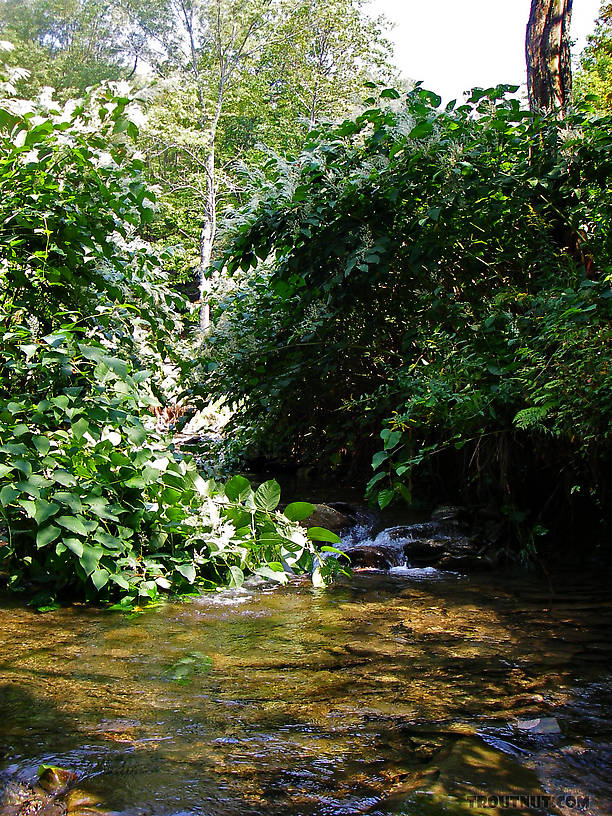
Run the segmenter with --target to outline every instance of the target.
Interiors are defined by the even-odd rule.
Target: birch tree
[[[212,263],[221,197],[231,187],[232,167],[256,155],[259,142],[281,151],[300,147],[307,132],[322,117],[343,115],[363,94],[365,80],[389,75],[389,47],[380,33],[380,21],[371,21],[363,12],[364,0],[151,0],[120,0],[124,8],[131,7],[134,25],[145,33],[156,72],[169,78],[155,105],[154,131],[165,119],[164,134],[153,152],[159,165],[165,164],[164,186],[174,193],[184,190],[201,208],[198,253],[200,328],[205,331],[210,323],[210,303],[217,285]],[[192,170],[176,183],[169,177],[167,159],[175,151]],[[175,112],[175,136],[181,133],[187,138],[172,138],[172,123],[168,108]],[[194,225],[188,225],[184,232],[190,233]]]

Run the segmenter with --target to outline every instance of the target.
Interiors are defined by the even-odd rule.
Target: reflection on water
[[[77,607],[43,615],[6,603],[0,613],[0,786],[11,779],[32,780],[42,761],[78,771],[79,787],[99,800],[107,811],[137,816],[175,814],[275,814],[312,815],[472,812],[469,796],[519,793],[588,795],[581,812],[603,815],[610,811],[612,720],[610,713],[610,624],[612,605],[605,587],[591,579],[559,581],[555,592],[535,579],[409,575],[360,575],[350,584],[319,592],[303,583],[272,591],[242,590],[157,608],[135,618]],[[555,718],[552,729],[517,728],[517,722]],[[569,800],[528,812],[578,812]]]

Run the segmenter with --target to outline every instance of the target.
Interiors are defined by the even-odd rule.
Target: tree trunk
[[[556,111],[563,116],[570,102],[572,81],[571,67],[570,28],[573,0],[532,0],[526,38],[527,81],[530,107],[533,111],[542,110],[547,112]]]
[[[216,207],[215,149],[213,141],[208,154],[206,164],[206,171],[207,175],[206,184],[205,210],[200,235],[200,257],[199,276],[200,308],[200,330],[207,330],[210,325],[210,305],[209,300],[212,284],[210,276],[210,267],[212,252],[216,234]]]

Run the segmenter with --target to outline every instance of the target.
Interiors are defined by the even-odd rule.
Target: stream
[[[354,577],[321,591],[302,579],[277,589],[261,583],[158,606],[135,616],[76,606],[41,615],[5,597],[0,609],[0,787],[36,781],[37,768],[44,763],[77,772],[78,795],[67,811],[82,816],[110,813],[132,816],[256,816],[339,816],[343,814],[445,814],[514,812],[606,815],[612,812],[611,601],[605,574],[557,574],[548,581],[535,574],[485,573],[474,575],[428,568],[356,572]],[[5,803],[0,813],[64,813],[66,809],[21,811]]]

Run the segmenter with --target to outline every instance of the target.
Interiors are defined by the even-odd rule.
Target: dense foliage
[[[313,506],[297,502],[279,513],[280,491],[276,482],[266,482],[255,490],[240,476],[223,485],[200,477],[192,461],[181,456],[156,429],[152,410],[181,362],[177,352],[185,303],[166,283],[162,263],[137,234],[153,217],[154,194],[142,183],[143,162],[130,150],[130,137],[137,135],[128,100],[100,90],[84,104],[58,107],[49,99],[46,108],[6,99],[0,111],[0,453],[0,570],[12,588],[40,585],[47,597],[58,593],[107,598],[121,595],[124,606],[156,597],[161,589],[182,591],[192,586],[240,585],[248,571],[283,582],[292,572],[313,571],[322,582],[336,566],[334,560],[321,560],[313,541],[336,542],[337,537],[316,527],[306,531],[297,522],[311,514]]]
[[[600,113],[612,114],[612,1],[603,0],[595,31],[588,39],[588,43],[582,54],[574,82],[576,99],[590,104]]]
[[[310,146],[251,211],[245,214],[227,260],[227,268],[244,278],[236,296],[225,302],[205,356],[208,394],[228,394],[236,408],[234,425],[257,452],[321,463],[373,452],[382,422],[382,449],[374,457],[375,476],[369,487],[383,507],[396,496],[457,495],[492,503],[522,530],[525,544],[556,517],[559,506],[573,513],[583,498],[594,518],[603,518],[608,505],[604,474],[610,459],[611,220],[612,120],[575,113],[562,120],[531,114],[501,88],[474,92],[467,105],[439,110],[440,98],[419,88],[404,97],[387,88],[365,113],[334,128],[318,130]]]

